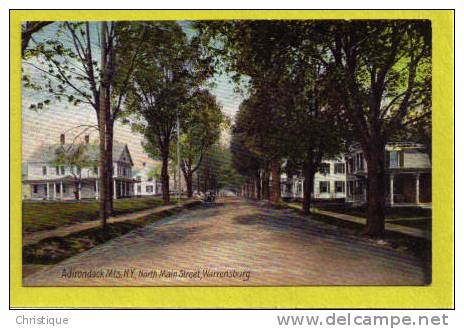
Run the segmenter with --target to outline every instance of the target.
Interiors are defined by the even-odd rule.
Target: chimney
[[[85,135],[85,144],[89,144],[89,135]]]
[[[61,145],[64,145],[65,143],[65,134],[61,134],[60,137],[60,141]]]

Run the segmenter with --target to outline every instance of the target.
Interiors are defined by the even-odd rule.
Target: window
[[[98,168],[99,170],[98,166],[94,166],[93,169],[94,174],[97,175],[98,175]]]
[[[150,182],[153,181],[153,177],[148,177],[147,180],[148,181]]]
[[[47,167],[46,166],[42,166],[42,170],[43,176],[46,176],[47,174]]]
[[[149,193],[153,193],[153,186],[149,185],[147,185],[146,188],[146,192]]]
[[[141,181],[141,176],[137,176],[137,180],[140,181]]]
[[[335,192],[338,193],[344,193],[345,191],[345,182],[343,181],[335,181]]]
[[[364,159],[362,151],[361,153],[356,154],[357,169],[359,170],[363,170],[364,168]]]
[[[353,158],[349,158],[348,160],[347,167],[347,172],[349,173],[353,173],[354,165],[354,160]]]
[[[65,173],[65,167],[63,166],[61,166],[60,170],[61,168],[61,175],[64,175]]]
[[[55,186],[56,192],[58,193],[62,192],[60,191],[61,185],[58,183],[56,183]]]
[[[322,163],[321,166],[320,172],[324,175],[330,174],[330,164],[328,163]]]
[[[137,185],[137,192],[140,193],[141,193],[141,186],[139,185]]]
[[[400,168],[404,166],[404,152],[402,151],[389,151],[391,152],[387,152],[389,163],[389,167],[392,168]]]
[[[64,185],[63,183],[63,193],[66,193],[67,192],[66,187],[65,183]]]
[[[94,184],[94,192],[97,192],[97,181],[95,181]]]
[[[59,168],[60,170],[59,166],[56,166],[55,170],[56,168],[56,175],[59,175],[60,171]]]
[[[362,182],[358,180],[356,180],[355,183],[354,190],[354,194],[359,195],[359,194],[363,194],[364,193],[363,186]]]
[[[345,172],[345,164],[343,163],[335,163],[334,166],[334,173],[337,174],[344,174]]]
[[[328,181],[320,181],[319,185],[320,189],[320,193],[330,193],[330,182]]]
[[[45,195],[48,195],[48,185],[46,184],[44,184],[44,187]]]
[[[350,196],[354,194],[353,191],[354,193],[354,182],[352,181],[348,181],[347,190],[347,194]]]
[[[38,193],[38,186],[37,185],[33,185],[33,193]]]

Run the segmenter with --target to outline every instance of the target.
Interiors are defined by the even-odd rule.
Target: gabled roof
[[[30,157],[28,162],[51,162],[55,159],[57,150],[63,147],[66,149],[71,148],[78,147],[78,145],[66,144],[52,144],[48,145],[39,146]],[[124,151],[127,151],[130,163],[133,165],[133,163],[127,144],[120,143],[114,140],[113,145],[113,161],[119,161]],[[99,160],[100,151],[98,145],[92,144],[86,145],[87,149],[87,153],[89,157],[93,160]]]

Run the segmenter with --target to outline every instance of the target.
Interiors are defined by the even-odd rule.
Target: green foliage
[[[215,97],[208,90],[199,90],[190,98],[188,106],[190,109],[181,127],[180,144],[180,153],[182,161],[181,165],[183,172],[187,175],[191,174],[197,170],[205,154],[208,150],[210,146],[218,142],[220,137],[222,126],[226,118],[222,113],[221,108],[218,104]],[[177,143],[171,143],[172,152],[170,152],[173,162],[177,164]]]
[[[80,179],[82,169],[87,168],[92,168],[98,165],[98,160],[94,159],[90,156],[91,153],[95,153],[96,145],[88,144],[72,144],[70,145],[63,145],[55,150],[55,156],[53,160],[53,165],[58,166],[63,166],[69,169],[69,170],[76,179]]]
[[[181,27],[176,22],[143,22],[145,31],[144,38],[140,48],[140,56],[136,64],[133,76],[130,80],[126,106],[131,114],[128,118],[134,131],[144,133],[146,141],[144,148],[152,157],[166,156],[169,152],[174,135],[174,131],[178,117],[182,127],[186,126],[189,121],[198,119],[202,112],[194,107],[197,100],[198,89],[211,75],[213,71],[208,59],[202,55],[201,50],[194,41],[189,41]],[[194,114],[196,109],[198,114]]]
[[[232,163],[232,155],[229,149],[216,144],[210,147],[197,172],[198,178],[197,182],[199,181],[200,185],[198,186],[199,190],[207,191],[210,190],[218,190],[222,188],[225,188],[237,191],[239,190],[244,181],[243,176],[238,173]]]

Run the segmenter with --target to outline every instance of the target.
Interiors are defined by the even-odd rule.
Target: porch
[[[24,181],[23,184],[29,186],[29,191],[23,194],[24,199],[39,200],[70,200],[99,199],[99,180],[95,178],[86,178],[77,183],[73,179],[65,178],[66,179],[46,180],[34,180]],[[123,178],[115,178],[113,181],[113,199],[125,198],[134,196],[134,186],[135,182],[133,179]]]

